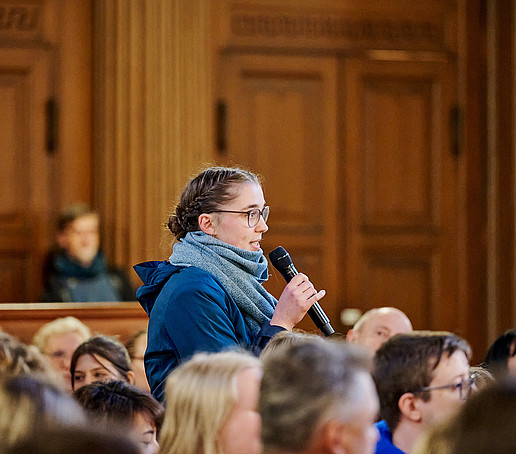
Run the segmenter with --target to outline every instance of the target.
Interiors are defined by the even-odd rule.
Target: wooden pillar
[[[170,237],[164,231],[168,211],[174,204],[187,179],[203,165],[212,159],[212,88],[210,3],[203,0],[97,0],[94,5],[94,141],[95,205],[102,215],[104,248],[115,262],[128,267],[143,260],[167,258],[170,251]]]

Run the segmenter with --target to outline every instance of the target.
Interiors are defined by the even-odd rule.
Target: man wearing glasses
[[[383,420],[377,424],[380,435],[375,454],[409,454],[415,442],[421,433],[430,426],[452,415],[468,397],[474,385],[469,373],[470,346],[466,341],[453,334],[446,332],[415,331],[407,334],[397,334],[380,347],[375,356],[373,374],[380,400],[380,415]]]

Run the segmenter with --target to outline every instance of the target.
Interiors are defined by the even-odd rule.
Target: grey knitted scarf
[[[271,320],[277,300],[265,290],[262,283],[268,279],[267,260],[262,251],[248,251],[229,244],[215,238],[201,231],[188,232],[184,238],[174,245],[172,254],[169,259],[170,263],[177,266],[194,266],[210,273],[219,279],[227,291],[235,301],[243,316],[247,326],[254,335],[258,333],[263,325]]]

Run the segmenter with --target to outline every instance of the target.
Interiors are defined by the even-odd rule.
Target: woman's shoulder
[[[222,284],[214,275],[203,269],[193,266],[185,266],[178,269],[176,273],[172,276],[167,284],[175,290],[179,289],[183,292],[191,292],[192,290],[197,293],[200,292],[204,292],[208,291],[220,293],[220,292],[227,293]]]

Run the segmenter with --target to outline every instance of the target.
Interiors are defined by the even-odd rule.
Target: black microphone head
[[[269,253],[269,258],[273,266],[280,271],[286,269],[293,264],[289,254],[282,246],[279,246]]]

